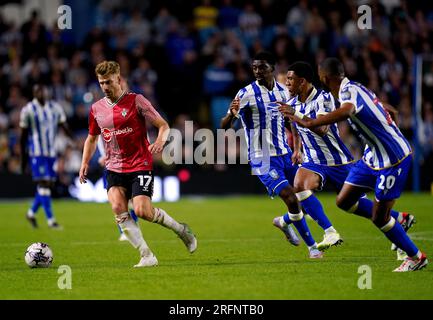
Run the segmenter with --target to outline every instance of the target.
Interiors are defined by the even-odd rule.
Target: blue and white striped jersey
[[[344,78],[340,85],[339,96],[340,103],[350,103],[354,105],[356,109],[355,113],[350,117],[349,122],[352,127],[366,145],[363,157],[363,161],[372,168],[377,170],[389,167],[397,164],[412,152],[409,142],[405,138],[389,114],[384,108],[374,93],[369,90],[359,83],[351,81],[347,78]]]
[[[261,85],[256,81],[242,89],[237,93],[236,97],[240,99],[240,109],[238,115],[242,123],[245,133],[246,140],[248,148],[248,160],[260,159],[267,156],[278,156],[292,152],[287,142],[287,138],[284,125],[285,121],[283,115],[278,111],[279,105],[275,102],[280,101],[286,103],[288,102],[290,95],[286,87],[282,84],[274,80],[274,86],[271,91]]]
[[[59,123],[63,123],[66,121],[66,117],[65,113],[60,105],[53,101],[46,101],[45,105],[41,106],[37,100],[34,99],[22,108],[20,116],[20,128],[29,128],[29,155],[33,157],[43,156],[50,157],[56,157],[56,152],[54,144],[58,126]]]
[[[353,157],[339,136],[339,132],[337,124],[330,125],[327,133],[322,137],[318,135],[309,129],[300,126],[294,123],[302,141],[304,157],[304,162],[308,162],[320,165],[333,166],[346,164],[354,161]],[[310,118],[314,119],[321,115],[326,114],[335,110],[335,101],[331,94],[313,87],[313,90],[304,103],[298,100],[298,96],[294,97],[289,101],[288,105],[292,106],[295,110]]]

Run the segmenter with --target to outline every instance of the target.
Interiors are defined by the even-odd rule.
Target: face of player
[[[289,71],[287,72],[285,84],[291,96],[296,96],[300,94],[304,86],[303,86],[305,82],[305,79],[301,78],[296,75],[294,71]]]
[[[254,76],[259,83],[259,84],[264,85],[268,84],[269,83],[273,80],[273,74],[274,68],[269,63],[264,60],[254,60],[252,64],[252,69]]]
[[[113,101],[117,100],[121,94],[122,91],[121,86],[121,80],[120,75],[116,74],[112,74],[107,76],[102,76],[98,75],[98,81],[102,90],[107,98]]]
[[[44,91],[45,91],[43,86],[39,85],[35,85],[33,88],[33,97],[37,99],[39,102],[43,103],[45,99]]]

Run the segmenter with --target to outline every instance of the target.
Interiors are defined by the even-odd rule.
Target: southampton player
[[[148,100],[139,94],[123,91],[121,86],[120,67],[118,63],[113,61],[104,61],[96,66],[95,72],[105,97],[92,105],[89,116],[89,133],[84,146],[82,164],[80,170],[80,182],[85,183],[90,160],[97,146],[98,136],[102,135],[105,144],[107,177],[107,186],[108,198],[115,216],[116,221],[134,248],[138,249],[141,257],[139,263],[134,267],[144,267],[155,266],[159,263],[143,238],[140,228],[133,220],[128,212],[128,200],[132,198],[134,210],[137,216],[147,221],[157,223],[174,231],[184,243],[191,254],[197,249],[197,241],[188,225],[176,221],[162,209],[153,207],[151,200],[153,189],[153,177],[152,154],[162,152],[169,130],[168,124],[159,114]],[[159,130],[155,143],[150,144],[147,139],[146,124],[147,120]]]
[[[294,145],[293,160],[302,164],[295,177],[294,185],[298,198],[304,209],[325,231],[324,240],[317,245],[320,251],[342,242],[340,236],[333,227],[326,215],[320,202],[315,197],[311,197],[314,190],[321,190],[328,180],[339,193],[354,162],[353,156],[340,138],[337,124],[319,126],[309,129],[295,124],[294,137]],[[318,118],[335,110],[335,101],[331,94],[316,88],[312,85],[314,74],[313,70],[307,62],[296,62],[289,67],[286,79],[286,85],[292,97],[288,104],[296,112],[301,116],[313,119]],[[362,196],[358,201],[358,205],[352,209],[353,213],[368,218],[372,218],[373,202]],[[404,212],[400,213],[391,209],[391,214],[406,230],[411,227],[414,220],[414,216]]]
[[[65,132],[68,136],[72,137],[70,132],[66,124],[66,116],[61,106],[54,101],[46,99],[46,88],[41,84],[35,84],[33,88],[33,100],[26,105],[21,111],[20,116],[21,137],[20,141],[21,153],[21,164],[22,170],[24,173],[29,159],[30,161],[33,180],[37,183],[37,191],[32,205],[27,214],[27,218],[33,227],[37,228],[37,222],[35,216],[41,205],[44,209],[49,227],[55,229],[61,229],[61,226],[56,222],[52,208],[51,191],[57,176],[55,170],[56,159],[57,155],[54,145],[58,127],[62,127]]]
[[[234,119],[239,117],[243,126],[248,146],[248,156],[252,170],[266,187],[270,196],[279,195],[289,210],[284,216],[274,219],[274,225],[283,230],[287,238],[293,241],[294,233],[288,226],[293,223],[309,249],[309,258],[321,258],[323,254],[317,249],[317,245],[310,232],[293,189],[293,180],[298,166],[291,163],[292,152],[287,142],[284,119],[278,108],[276,101],[288,101],[289,93],[284,86],[276,81],[273,74],[275,62],[274,56],[267,52],[260,52],[253,59],[252,68],[256,81],[240,90],[230,105],[227,115],[222,119],[221,126],[225,129],[231,127]]]
[[[362,159],[357,162],[350,171],[344,185],[337,198],[337,205],[342,209],[348,211],[357,203],[361,195],[370,189],[375,190],[375,197],[372,215],[372,221],[386,236],[393,243],[408,254],[408,258],[394,271],[399,272],[415,271],[424,268],[428,263],[426,255],[420,251],[407,235],[403,228],[390,213],[392,207],[404,188],[411,164],[412,156],[412,151],[408,141],[404,137],[386,109],[373,92],[358,83],[351,81],[345,77],[342,63],[334,58],[328,58],[323,61],[319,67],[319,76],[322,83],[340,103],[340,107],[336,110],[316,119],[303,118],[302,115],[297,114],[293,116],[287,106],[280,108],[283,113],[306,128],[311,128],[331,124],[348,119],[353,129],[366,144],[366,148]]]

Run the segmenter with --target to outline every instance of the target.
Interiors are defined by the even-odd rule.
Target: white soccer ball
[[[51,248],[46,244],[41,242],[37,242],[30,245],[27,249],[25,253],[25,261],[29,267],[34,268],[45,268],[50,266],[53,260],[53,254]]]

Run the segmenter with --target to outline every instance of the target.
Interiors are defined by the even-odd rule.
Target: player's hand
[[[314,120],[314,119],[305,118],[301,119],[300,118],[293,115],[288,116],[288,118],[293,122],[295,122],[302,127],[309,128],[315,127]]]
[[[282,113],[284,117],[288,117],[294,115],[295,113],[295,109],[292,107],[282,102],[275,102],[280,105],[278,109]]]
[[[81,184],[86,183],[87,181],[87,177],[88,169],[89,165],[87,164],[82,164],[82,165],[79,172],[79,179]]]
[[[237,116],[238,113],[240,108],[240,100],[239,98],[235,98],[230,104],[229,110],[232,115],[233,116]]]
[[[153,155],[154,154],[162,152],[165,143],[157,140],[156,142],[152,144],[148,147],[149,153],[150,151]]]
[[[302,153],[298,151],[294,151],[291,158],[292,162],[292,164],[302,164],[303,160],[302,157]]]

